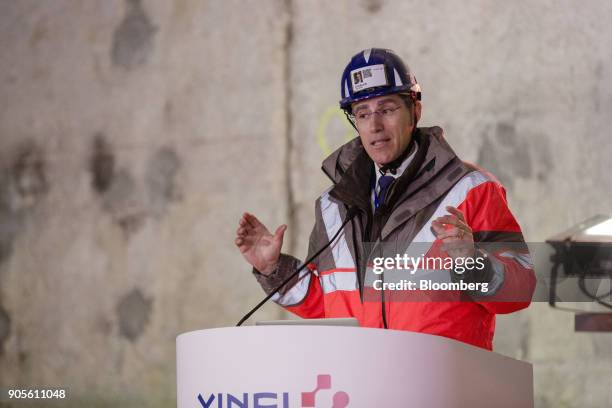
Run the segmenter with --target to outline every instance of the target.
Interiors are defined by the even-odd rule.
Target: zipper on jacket
[[[371,242],[372,244],[371,249],[365,258],[366,260],[370,259],[377,245],[382,249],[382,227],[381,222],[384,216],[382,213],[376,216],[375,211],[370,215],[368,212],[368,219],[366,231],[364,231],[364,242]],[[384,289],[381,291],[381,307],[383,326],[386,330],[388,327],[386,309],[385,294]],[[380,276],[384,288],[384,271]],[[373,232],[377,235],[377,243],[371,235]],[[376,227],[374,231],[372,230],[376,222]],[[386,203],[382,203],[383,206]]]
[[[355,259],[356,271],[357,278],[358,284],[358,288],[361,302],[363,303],[363,283],[361,277],[361,264],[356,237],[355,220],[354,218],[351,224],[353,243],[353,247]],[[356,221],[359,222],[359,220]]]
[[[382,316],[384,329],[388,328],[386,312],[385,302],[384,277],[384,269],[380,276],[382,281],[381,300]],[[382,228],[379,229],[379,234],[378,241],[382,249]]]
[[[370,209],[363,209],[362,214],[365,218],[365,225],[363,225],[360,218],[360,224],[362,235],[359,241],[362,245],[363,255],[357,266],[358,279],[361,281],[361,288],[360,297],[362,304],[364,296],[367,266],[367,262],[370,257],[371,251],[365,251],[372,246],[366,245],[364,244],[370,241],[370,233],[372,226],[372,220],[373,216]],[[359,249],[357,247],[357,240],[354,240],[355,250],[357,254]]]

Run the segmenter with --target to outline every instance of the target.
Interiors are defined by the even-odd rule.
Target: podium
[[[340,408],[407,407],[430,408],[533,408],[533,373],[531,364],[520,361],[443,337],[412,332],[367,328],[316,326],[251,326],[200,330],[182,334],[177,337],[177,408],[234,408],[311,407]]]

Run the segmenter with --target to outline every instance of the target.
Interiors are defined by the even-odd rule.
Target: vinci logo
[[[250,408],[290,408],[288,392],[277,393],[269,392],[261,392],[257,393],[244,393],[240,396],[219,393],[215,394],[210,394],[206,400],[200,393],[197,398],[203,408]],[[319,390],[331,390],[331,375],[327,374],[321,374],[317,376],[316,388],[312,391],[301,393],[301,408],[316,408],[316,395]],[[348,406],[349,401],[349,397],[347,393],[343,391],[338,391],[333,395],[331,408],[344,408]]]

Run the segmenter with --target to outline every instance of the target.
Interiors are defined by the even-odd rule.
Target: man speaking
[[[327,245],[326,249],[272,298],[279,305],[304,318],[356,317],[361,326],[413,331],[443,336],[491,350],[495,326],[495,314],[512,312],[528,307],[535,285],[533,267],[519,225],[508,208],[504,188],[491,174],[459,159],[445,140],[443,131],[440,127],[417,128],[422,109],[420,86],[406,64],[391,50],[372,48],[358,53],[350,61],[342,74],[340,107],[360,135],[338,149],[323,161],[322,170],[334,184],[316,200],[314,227],[310,236],[309,257]],[[455,282],[461,281],[464,287],[487,287],[486,291],[473,290],[453,291],[454,297],[437,298],[401,296],[386,290],[377,290],[368,279],[376,246],[387,245],[397,248],[405,248],[414,243],[427,246],[424,258],[479,259],[483,268],[443,271]],[[281,252],[286,224],[272,232],[252,214],[246,213],[240,218],[235,243],[264,290],[269,294],[302,263],[293,256]]]

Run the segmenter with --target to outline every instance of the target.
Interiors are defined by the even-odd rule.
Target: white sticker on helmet
[[[394,74],[395,86],[402,86],[403,84],[403,83],[396,69],[394,67]]]
[[[388,81],[386,76],[385,67],[383,64],[378,64],[356,69],[350,72],[351,81],[353,93],[371,88],[388,85]]]

